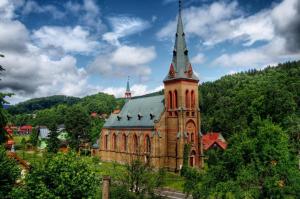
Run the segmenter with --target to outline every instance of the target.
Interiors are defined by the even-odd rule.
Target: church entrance
[[[190,158],[190,166],[193,167],[195,166],[195,161],[196,153],[193,149],[193,151],[191,151]]]

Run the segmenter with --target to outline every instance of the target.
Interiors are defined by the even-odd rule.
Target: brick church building
[[[120,112],[111,114],[105,123],[100,136],[101,142],[99,152],[101,159],[105,161],[116,161],[122,163],[128,162],[133,158],[138,156],[152,165],[157,168],[163,167],[175,171],[180,170],[183,162],[183,155],[184,145],[187,143],[191,144],[189,156],[189,164],[193,167],[201,167],[203,164],[203,152],[201,140],[200,123],[200,113],[198,95],[198,86],[199,81],[198,77],[194,74],[192,66],[189,60],[189,53],[186,44],[181,14],[181,5],[179,0],[179,13],[172,60],[169,69],[168,73],[163,81],[164,85],[164,95],[136,98],[131,100],[131,94],[128,81],[125,97],[128,99]]]

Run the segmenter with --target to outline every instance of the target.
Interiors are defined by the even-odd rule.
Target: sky
[[[101,92],[112,94],[121,98],[125,93],[127,77],[130,76],[131,89],[134,96],[141,95],[163,89],[163,79],[167,75],[171,61],[176,29],[176,19],[178,15],[178,0],[42,0],[0,0],[0,54],[5,54],[4,58],[0,57],[0,65],[4,66],[6,70],[1,74],[0,91],[14,93],[13,97],[6,99],[13,104],[32,98],[54,95],[64,95],[81,97]],[[232,74],[254,68],[262,69],[269,65],[273,66],[278,63],[300,59],[300,0],[294,0],[184,0],[182,10],[182,15],[189,54],[193,69],[200,79],[200,83],[216,80],[225,75]]]

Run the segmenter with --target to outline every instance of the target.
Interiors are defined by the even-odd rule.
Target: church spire
[[[131,98],[131,94],[129,82],[129,75],[128,77],[126,89],[125,96],[126,99],[130,99]]]
[[[178,15],[177,28],[175,38],[175,46],[174,44],[172,63],[171,62],[169,73],[165,79],[164,81],[168,81],[174,79],[190,79],[198,81],[198,78],[193,74],[193,70],[188,56],[188,51],[185,39],[185,35],[183,27],[182,16],[181,12],[182,6],[182,2],[183,1],[179,0],[179,6]]]

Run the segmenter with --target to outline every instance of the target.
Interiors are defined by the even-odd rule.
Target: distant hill
[[[61,104],[65,104],[70,105],[74,104],[80,101],[80,98],[68,96],[60,95],[56,95],[52,96],[38,98],[35,98],[19,103],[18,104],[9,106],[9,108],[7,109],[9,113],[13,115],[18,114],[27,113],[31,113],[35,111],[45,109],[50,108],[57,105]]]

